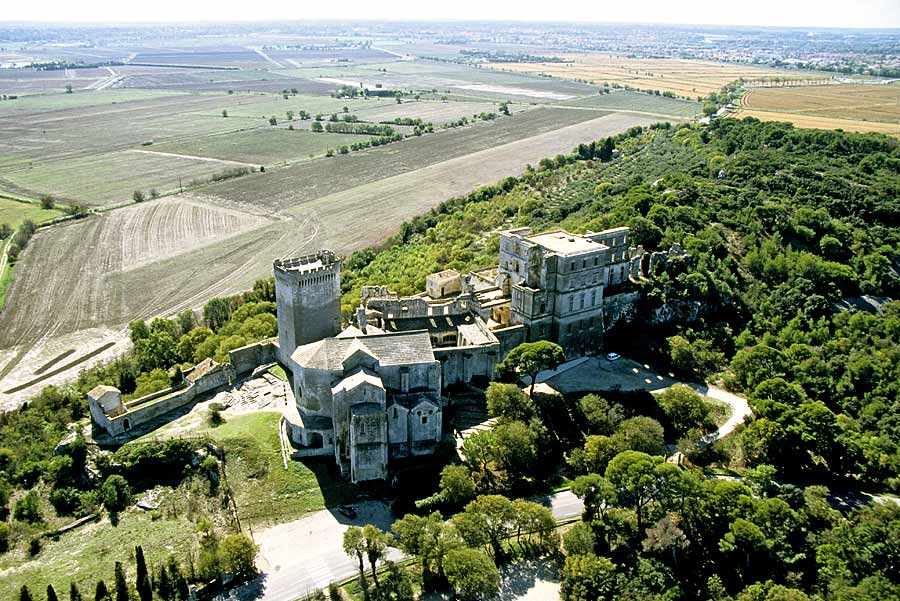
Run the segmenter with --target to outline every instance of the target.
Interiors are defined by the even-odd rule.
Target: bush
[[[101,488],[103,503],[107,510],[114,513],[124,510],[131,502],[131,489],[124,477],[120,475],[115,474],[108,477]]]
[[[207,422],[210,427],[217,427],[226,422],[220,411],[213,409],[208,413]]]
[[[3,553],[9,550],[10,534],[10,529],[8,525],[0,521],[0,553]]]
[[[55,489],[51,492],[49,498],[51,503],[58,514],[62,516],[74,513],[81,505],[81,496],[78,490],[68,487]]]
[[[36,491],[31,490],[23,497],[16,501],[13,512],[14,519],[23,522],[32,524],[41,522],[42,520],[39,497]]]

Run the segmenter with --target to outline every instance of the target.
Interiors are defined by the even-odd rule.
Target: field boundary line
[[[128,149],[124,152],[139,153],[153,155],[166,156],[176,158],[191,159],[200,161],[254,168],[258,167],[257,164],[241,162],[232,160],[198,156],[158,151],[139,149]]]

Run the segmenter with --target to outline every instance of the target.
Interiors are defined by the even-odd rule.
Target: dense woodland
[[[387,284],[402,295],[420,291],[427,274],[446,268],[463,270],[496,264],[498,229],[526,225],[538,230],[559,226],[577,232],[630,225],[633,243],[653,251],[681,243],[690,258],[669,262],[636,286],[644,293],[635,324],[620,323],[607,339],[608,346],[694,380],[717,379],[750,399],[755,417],[715,449],[696,444],[710,427],[709,416],[688,393],[675,393],[647,411],[635,411],[635,399],[591,396],[549,404],[495,385],[488,395],[489,409],[501,419],[497,430],[467,441],[466,464],[446,467],[440,492],[407,509],[420,513],[470,511],[472,520],[491,520],[478,513],[509,511],[498,495],[519,496],[543,489],[558,466],[575,479],[573,490],[586,500],[585,519],[562,537],[563,594],[566,599],[739,599],[743,601],[818,598],[848,600],[900,598],[900,508],[892,503],[841,514],[828,507],[828,489],[900,493],[900,302],[900,212],[900,145],[884,136],[793,129],[788,124],[726,119],[702,125],[639,127],[542,162],[522,175],[457,198],[410,222],[383,248],[355,252],[345,263],[342,308],[348,315],[358,302],[361,285]],[[117,362],[85,371],[73,387],[49,388],[23,408],[0,417],[0,489],[17,497],[40,482],[51,489],[61,467],[51,453],[69,421],[85,416],[84,393],[96,383],[110,383],[135,396],[167,386],[187,366],[210,356],[222,361],[229,350],[275,333],[271,280],[238,297],[210,302],[200,325],[190,316],[131,325],[136,351]],[[509,553],[503,531],[486,542],[464,517],[446,526],[415,524],[440,542],[442,528],[454,528],[455,567],[503,561]],[[697,465],[717,464],[746,469],[746,483],[704,479],[700,470],[683,470],[661,463],[662,443],[678,444]],[[98,482],[79,491],[71,511],[77,515],[97,505]],[[421,562],[445,586],[450,579],[443,560],[427,556]],[[865,294],[879,310],[856,310]],[[544,541],[527,547],[528,552],[548,552]],[[420,541],[406,538],[411,553]]]

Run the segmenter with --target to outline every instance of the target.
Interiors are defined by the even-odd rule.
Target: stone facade
[[[441,367],[433,352],[428,332],[362,334],[356,327],[349,334],[325,339],[299,347],[290,356],[297,410],[287,416],[292,440],[313,456],[324,450],[330,450],[342,472],[354,482],[387,478],[389,459],[432,452],[442,435]]]
[[[580,356],[600,350],[603,332],[608,327],[604,322],[604,294],[607,288],[627,284],[632,276],[632,258],[636,251],[628,246],[629,228],[620,228],[578,235],[559,230],[536,235],[528,227],[500,232],[500,251],[497,282],[501,289],[509,289],[510,305],[509,324],[525,326],[527,340],[551,340],[560,344],[569,358]]]
[[[290,352],[298,346],[336,335],[340,330],[340,261],[333,252],[324,250],[317,253],[296,258],[274,261],[275,286],[278,320],[279,346],[280,350],[289,349],[278,358],[285,364],[289,363]]]

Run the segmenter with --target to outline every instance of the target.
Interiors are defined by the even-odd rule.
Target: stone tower
[[[288,364],[292,353],[299,346],[338,334],[340,330],[340,260],[332,251],[324,250],[311,255],[274,261],[275,286],[281,362]]]

